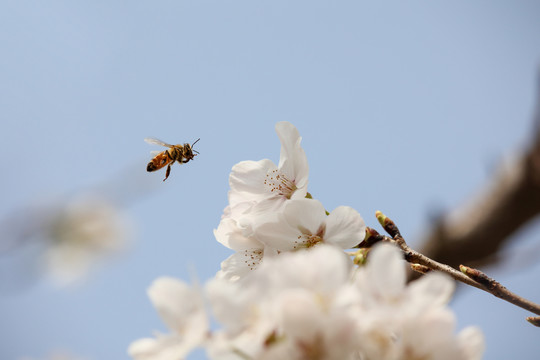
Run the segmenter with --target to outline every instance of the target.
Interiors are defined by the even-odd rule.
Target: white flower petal
[[[315,338],[318,332],[322,332],[324,327],[322,322],[324,318],[320,316],[322,312],[320,300],[313,292],[307,289],[297,288],[283,293],[280,297],[276,305],[280,308],[280,325],[283,326],[288,336],[307,341],[311,338]]]
[[[470,360],[481,360],[485,349],[485,340],[483,335],[480,329],[471,326],[464,329],[458,334],[458,340],[460,349],[465,359]]]
[[[297,245],[295,242],[301,234],[298,229],[290,227],[283,220],[280,222],[266,222],[256,228],[255,233],[255,237],[261,242],[267,246],[275,249],[279,251],[289,251],[294,250]]]
[[[208,281],[205,285],[205,291],[211,306],[213,316],[219,321],[223,328],[234,333],[242,329],[250,320],[250,309],[245,307],[257,298],[256,293],[254,289],[246,287],[244,283],[240,282],[231,282],[224,279],[215,278]]]
[[[430,307],[440,307],[447,304],[451,298],[455,288],[455,283],[448,275],[438,272],[430,272],[419,279],[411,283],[407,288],[407,292],[419,311],[424,311]]]
[[[128,354],[132,357],[137,360],[142,360],[157,359],[156,353],[158,352],[159,346],[156,339],[152,338],[142,338],[144,339],[139,339],[131,343],[128,348]]]
[[[221,263],[221,269],[218,275],[218,277],[227,279],[231,281],[236,281],[246,276],[250,272],[256,269],[259,265],[264,255],[264,251],[262,247],[259,248],[247,249],[239,251],[229,257]]]
[[[234,206],[239,203],[247,201],[259,201],[269,196],[269,195],[265,186],[265,181],[269,172],[277,169],[276,165],[271,160],[266,159],[258,161],[243,161],[233,166],[232,171],[229,178],[229,182],[231,190],[229,193],[229,201],[231,206]]]
[[[289,288],[306,288],[320,295],[329,296],[334,296],[343,286],[348,281],[351,269],[352,263],[343,251],[339,250],[332,246],[322,244],[315,247],[302,251],[286,253],[268,259],[261,264],[260,271],[256,274],[251,275],[251,279],[265,277],[271,285],[265,290],[270,292],[277,288],[276,292]]]
[[[408,306],[404,310],[404,316],[401,337],[403,356],[410,353],[412,358],[427,359],[459,359],[454,333],[455,325],[455,315],[445,307],[433,308],[427,310],[423,313],[417,313]],[[414,304],[406,304],[412,306],[414,309]]]
[[[404,289],[406,280],[405,265],[401,251],[395,246],[388,244],[377,244],[369,255],[368,262],[366,269],[368,276],[369,285],[373,290],[376,297],[380,296],[389,300],[399,298],[401,293]]]
[[[238,226],[238,222],[234,219],[230,218],[223,218],[217,228],[214,231],[214,235],[217,241],[229,248],[238,251],[242,251],[247,249],[251,249],[258,248],[262,249],[264,245],[252,237],[248,237],[244,235],[244,231]]]
[[[250,207],[249,210],[239,215],[235,215],[238,220],[237,224],[242,230],[245,236],[253,236],[256,228],[261,224],[277,221],[278,217],[282,210],[283,206],[286,202],[284,198],[277,199],[265,199],[258,202]]]
[[[137,340],[131,343],[128,349],[128,354],[136,360],[157,360],[184,359],[192,348],[186,346],[179,336],[175,335],[158,335],[156,339],[146,338]]]
[[[298,189],[300,197],[304,197],[307,191],[307,185],[309,173],[309,168],[306,155],[301,145],[301,138],[297,129],[290,123],[285,121],[276,123],[276,131],[281,142],[281,146],[280,161],[278,166],[282,173],[295,183]]]
[[[199,289],[190,287],[185,283],[176,279],[168,277],[161,277],[154,281],[148,290],[148,294],[159,315],[167,326],[178,334],[185,335],[189,329],[189,334],[199,334],[205,332],[208,326],[206,317],[204,311],[204,306]]]
[[[359,213],[353,208],[346,206],[340,206],[331,212],[329,216],[326,219],[326,231],[324,237],[326,243],[332,244],[344,249],[348,249],[360,243],[364,239],[366,227],[363,219]]]
[[[304,233],[312,234],[315,235],[320,229],[326,218],[326,212],[321,202],[317,200],[309,199],[300,199],[296,200],[292,200],[287,203],[283,211],[283,217],[289,226],[298,229]]]

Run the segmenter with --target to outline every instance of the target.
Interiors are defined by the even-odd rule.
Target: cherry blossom
[[[344,249],[348,249],[358,244],[364,239],[366,227],[364,221],[358,212],[350,207],[342,206],[335,209],[327,216],[323,205],[318,200],[308,199],[290,200],[284,207],[283,211],[277,215],[274,221],[267,222],[257,227],[255,235],[264,244],[282,251],[295,250],[312,247],[319,243],[331,244]]]
[[[45,270],[58,285],[62,286],[71,285],[83,280],[91,267],[103,257],[122,251],[127,245],[129,237],[128,224],[127,220],[115,205],[101,197],[86,195],[81,195],[54,208],[49,209],[45,216],[46,220],[38,226],[39,231],[46,236],[49,244],[42,258]]]
[[[301,138],[297,129],[290,122],[277,122],[276,131],[281,142],[280,162],[277,166],[270,160],[266,159],[258,161],[243,161],[235,165],[232,169],[229,180],[230,185],[229,200],[230,206],[233,207],[240,203],[247,202],[253,204],[253,211],[265,211],[278,208],[287,200],[306,197],[309,169],[306,155],[300,144]]]

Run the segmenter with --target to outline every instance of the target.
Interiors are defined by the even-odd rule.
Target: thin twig
[[[538,315],[540,315],[540,305],[530,301],[510,291],[495,280],[490,278],[481,271],[466,266],[460,265],[461,272],[448,265],[440,263],[412,249],[407,245],[398,228],[394,222],[379,211],[376,214],[378,220],[385,230],[391,237],[379,235],[375,230],[368,228],[367,232],[370,246],[377,241],[386,241],[394,243],[401,248],[404,254],[405,260],[412,264],[418,264],[433,270],[444,272],[459,281],[487,292],[495,296]],[[540,326],[540,316],[536,317],[528,317],[527,321],[536,326]]]
[[[460,265],[460,268],[463,273],[478,283],[485,287],[486,291],[497,297],[505,300],[515,305],[530,311],[540,316],[540,305],[523,298],[512,292],[495,280],[489,277],[479,270],[471,268],[466,266]]]

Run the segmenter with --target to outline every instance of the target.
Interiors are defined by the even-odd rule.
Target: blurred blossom
[[[135,341],[130,346],[128,351],[135,359],[158,359],[162,360],[173,359],[182,359],[194,348],[202,343],[209,329],[209,325],[205,311],[201,292],[195,287],[191,287],[176,279],[163,277],[156,280],[148,290],[148,295],[161,317],[171,332],[170,334],[155,333],[155,338],[146,338]]]
[[[442,274],[431,274],[409,285],[405,283],[405,264],[398,249],[391,245],[383,244],[372,250],[367,266],[357,269],[343,252],[332,246],[320,245],[312,249],[288,253],[268,259],[257,270],[250,273],[240,281],[232,282],[222,278],[215,278],[209,281],[204,288],[191,287],[180,281],[168,278],[157,279],[149,291],[151,300],[172,333],[134,342],[129,349],[130,355],[136,360],[183,359],[194,347],[204,347],[210,359],[410,359],[480,359],[483,352],[483,335],[478,329],[470,327],[455,335],[455,317],[447,306],[453,290],[453,281]],[[208,324],[210,315],[218,322],[217,330],[209,331]],[[210,305],[205,311],[205,303]]]
[[[61,285],[67,285],[83,278],[88,272],[92,264],[104,256],[118,252],[126,247],[128,236],[128,228],[126,219],[113,204],[102,198],[91,196],[83,196],[66,203],[53,215],[45,225],[44,234],[51,241],[43,256],[43,261],[46,269],[57,283]]]
[[[83,194],[66,201],[53,204],[42,205],[15,215],[3,224],[8,235],[3,244],[3,250],[5,254],[22,246],[32,245],[38,250],[37,261],[44,273],[48,274],[55,283],[62,286],[75,283],[83,279],[88,273],[92,266],[108,255],[117,253],[126,248],[130,234],[130,224],[117,206],[103,197],[87,194]]]

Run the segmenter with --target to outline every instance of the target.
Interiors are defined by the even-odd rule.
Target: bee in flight
[[[144,140],[148,143],[168,147],[168,149],[161,152],[155,152],[157,153],[153,159],[147,164],[147,171],[152,172],[160,169],[167,165],[166,175],[164,181],[168,178],[171,170],[171,166],[176,160],[181,164],[186,163],[193,159],[199,153],[195,150],[193,150],[193,146],[200,140],[200,138],[190,145],[189,143],[173,145],[168,144],[160,140],[153,138],[145,138]]]

